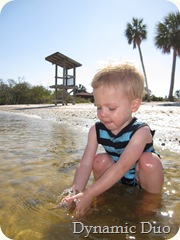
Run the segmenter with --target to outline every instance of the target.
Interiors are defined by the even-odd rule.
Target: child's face
[[[94,94],[95,104],[97,108],[97,115],[99,119],[113,134],[117,134],[122,129],[131,122],[132,118],[132,111],[133,113],[132,103],[124,94],[120,87],[116,88],[112,87],[107,87],[101,86],[96,89],[94,89]]]

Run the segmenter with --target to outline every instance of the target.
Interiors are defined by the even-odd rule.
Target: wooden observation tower
[[[83,65],[74,60],[58,52],[46,57],[45,59],[53,64],[55,64],[55,85],[50,86],[50,88],[54,88],[55,90],[55,105],[57,105],[57,103],[61,103],[64,105],[68,103],[69,102],[73,102],[71,103],[75,104],[75,100],[76,82],[76,68],[81,66]],[[61,89],[62,91],[61,97],[58,96],[58,89]],[[61,74],[59,77],[58,74],[58,67],[61,67]]]

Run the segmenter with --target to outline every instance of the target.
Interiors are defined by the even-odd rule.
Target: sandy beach
[[[163,102],[151,102],[149,103],[143,103],[135,115],[139,120],[144,121],[148,123],[152,130],[156,130],[154,141],[155,146],[162,150],[169,150],[173,153],[180,153],[180,102],[173,103]],[[96,109],[93,104],[77,104],[75,105],[69,104],[66,106],[50,104],[46,105],[10,105],[0,106],[0,111],[4,111],[27,116],[39,118],[51,121],[55,121],[63,124],[67,124],[73,128],[83,131],[87,134],[89,127],[97,121],[96,113]]]

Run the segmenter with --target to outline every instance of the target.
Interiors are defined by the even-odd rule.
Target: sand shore
[[[153,102],[149,103],[143,103],[138,111],[135,115],[137,118],[148,123],[150,125],[151,129],[156,130],[154,141],[155,145],[159,148],[163,150],[167,149],[175,153],[180,153],[180,103],[167,103],[169,102],[162,103]],[[96,113],[96,109],[93,104],[80,104],[63,106],[61,105],[54,106],[54,104],[44,105],[6,105],[0,106],[0,111],[4,111],[13,113],[20,114],[32,117],[38,117],[45,120],[54,121],[61,123],[66,124],[74,128],[83,130],[87,133],[90,126],[97,121]]]

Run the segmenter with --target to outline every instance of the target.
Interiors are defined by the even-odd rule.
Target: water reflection
[[[178,173],[179,165],[177,161],[178,156],[164,152],[160,152],[164,160],[165,181],[162,195],[154,195],[143,192],[139,192],[136,188],[129,188],[116,186],[99,197],[93,202],[93,206],[88,215],[80,219],[76,218],[74,212],[69,212],[65,209],[59,209],[55,207],[59,196],[65,188],[70,186],[76,166],[82,154],[86,141],[87,134],[84,131],[82,135],[66,126],[55,122],[45,121],[4,113],[0,113],[0,120],[0,191],[1,195],[0,202],[0,224],[5,234],[10,238],[17,240],[37,240],[84,239],[88,232],[82,228],[85,226],[100,226],[96,230],[103,231],[97,234],[93,227],[90,235],[89,233],[88,239],[138,239],[142,240],[142,222],[149,222],[151,225],[146,224],[146,230],[151,232],[143,234],[143,239],[167,239],[176,234],[179,224],[179,178]],[[111,226],[120,226],[122,233],[113,233],[109,230]],[[161,233],[154,233],[154,231],[167,230],[166,225],[171,228],[171,234]],[[79,225],[74,223],[80,221]],[[150,226],[154,230],[150,231]]]

